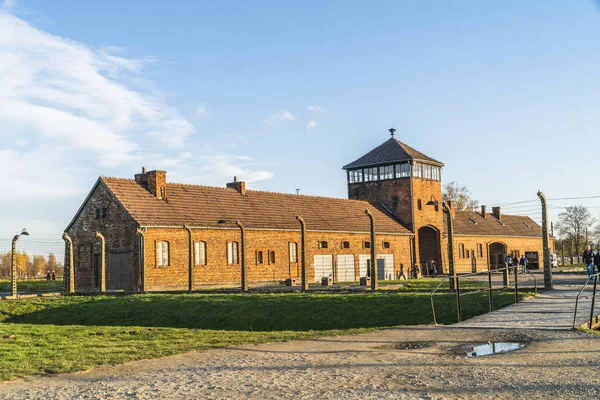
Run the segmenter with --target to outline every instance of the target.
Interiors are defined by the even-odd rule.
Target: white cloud
[[[297,119],[296,118],[293,114],[288,111],[282,111],[272,115],[268,118],[264,120],[264,123],[268,125],[272,125],[280,121],[294,121]]]
[[[3,156],[12,159],[26,159],[37,164],[36,154],[53,149],[43,155],[46,168],[53,167],[53,178],[58,181],[73,177],[64,160],[82,159],[89,165],[99,165],[105,168],[127,165],[139,159],[148,148],[181,147],[194,131],[193,126],[174,108],[168,105],[158,90],[141,76],[144,66],[150,59],[139,60],[125,57],[122,50],[114,47],[94,49],[77,42],[41,31],[7,12],[16,2],[4,0],[0,13],[0,111],[0,138],[18,137],[17,148],[9,149],[6,144],[14,141],[5,140],[0,146]],[[28,192],[27,184],[33,193],[46,193],[44,183],[35,179],[47,178],[39,176],[26,177],[17,172],[0,176],[0,183],[4,188],[8,184],[19,184],[20,193]],[[68,196],[77,191],[68,188],[57,190],[53,180],[48,185],[55,188],[51,196]],[[34,144],[34,148],[21,153],[27,143]],[[143,82],[143,86],[134,87],[135,82]],[[152,139],[144,141],[144,136]]]
[[[309,112],[310,111],[315,115],[327,113],[325,112],[328,111],[324,108],[317,105],[309,105],[308,108]]]
[[[208,110],[204,104],[200,104],[196,106],[195,117],[198,119],[212,119],[212,113]]]
[[[9,11],[16,7],[17,0],[2,0],[4,1],[0,1],[0,11]]]
[[[309,121],[306,128],[308,128],[306,129],[310,131],[312,130],[318,126],[319,126],[316,122],[311,120],[312,121]]]

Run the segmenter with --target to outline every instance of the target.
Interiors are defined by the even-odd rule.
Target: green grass
[[[386,284],[400,284],[404,286],[398,290],[405,291],[424,291],[429,293],[439,285],[443,278],[420,278],[418,279],[400,280],[380,281],[381,288],[385,288]],[[487,287],[487,281],[480,281],[460,279],[460,289],[479,289]],[[448,289],[449,284],[447,280],[440,286],[440,290]]]
[[[32,299],[0,302],[0,360],[0,379],[9,379],[26,375],[84,370],[98,364],[110,364],[171,355],[194,350],[253,343],[315,338],[320,336],[356,333],[379,328],[401,325],[430,324],[432,319],[428,293],[400,293],[322,294],[152,294],[115,297],[105,296],[77,296]],[[455,296],[448,294],[434,295],[438,322],[447,324],[456,322]],[[463,319],[487,312],[487,293],[475,293],[462,297]],[[497,309],[512,302],[514,298],[512,292],[494,292],[494,303]]]
[[[52,280],[48,281],[44,279],[39,279],[17,280],[17,289],[20,293],[21,291],[32,292],[63,292],[63,282],[62,278],[57,278],[57,280],[53,281]],[[0,291],[11,291],[11,280],[0,280]]]

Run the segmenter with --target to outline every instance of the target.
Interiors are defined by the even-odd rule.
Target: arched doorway
[[[489,243],[488,251],[490,263],[490,269],[494,269],[503,268],[505,263],[506,253],[506,245],[500,242],[495,242],[490,244]]]
[[[436,273],[439,274],[443,273],[441,262],[440,243],[440,235],[438,230],[430,226],[423,226],[418,231],[418,240],[419,262],[421,266],[427,265],[428,260],[434,260],[436,265]]]

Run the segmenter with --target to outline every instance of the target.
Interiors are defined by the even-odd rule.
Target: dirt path
[[[362,335],[194,352],[169,358],[135,362],[119,366],[99,367],[87,372],[47,377],[35,377],[0,385],[0,397],[8,399],[66,399],[70,398],[93,399],[153,398],[260,399],[356,399],[441,398],[598,398],[600,377],[600,338],[575,331],[496,331],[450,327],[407,327],[376,332]],[[456,346],[497,339],[516,339],[531,341],[523,350],[490,357],[468,358],[450,351]],[[405,341],[419,341],[427,347],[410,350],[390,350],[389,345]]]
[[[563,282],[563,292],[556,291],[555,300],[549,292],[527,304],[520,304],[452,326],[444,327],[423,326],[399,328],[359,335],[194,352],[167,358],[135,362],[123,365],[99,367],[86,372],[48,377],[33,377],[0,385],[0,399],[120,399],[129,398],[152,399],[178,399],[191,398],[214,399],[311,399],[496,398],[525,398],[540,399],[563,398],[600,399],[600,337],[568,329],[573,289],[581,284],[578,277],[573,283]],[[517,340],[527,343],[525,348],[510,353],[478,358],[466,358],[466,349],[480,343]],[[408,349],[396,349],[398,343],[419,342]],[[489,329],[499,325],[504,329]]]

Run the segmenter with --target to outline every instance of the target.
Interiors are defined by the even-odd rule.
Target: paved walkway
[[[554,290],[541,293],[537,297],[515,304],[508,306],[494,312],[478,316],[451,326],[455,327],[497,329],[530,329],[553,330],[568,330],[572,328],[576,296],[587,278],[584,274],[553,274]],[[592,285],[590,283],[580,298],[576,326],[582,325],[589,320],[591,303]],[[600,292],[596,299],[594,315],[600,315]],[[543,282],[543,275],[540,274],[539,281]]]

